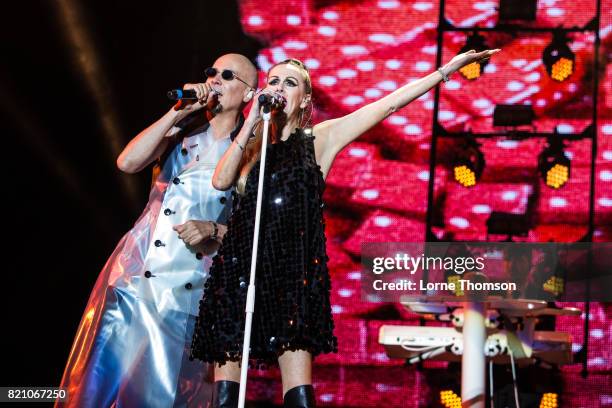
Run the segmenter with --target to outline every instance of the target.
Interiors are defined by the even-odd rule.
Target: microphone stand
[[[266,159],[269,125],[271,117],[271,110],[269,105],[263,106],[263,138],[261,152],[259,179],[258,180],[258,191],[256,205],[256,211],[254,228],[253,245],[250,274],[250,280],[247,293],[245,312],[246,316],[242,355],[238,408],[244,408],[246,396],[246,391],[248,364],[249,358],[252,321],[254,311],[255,297],[255,280],[257,259],[260,224],[264,182]]]

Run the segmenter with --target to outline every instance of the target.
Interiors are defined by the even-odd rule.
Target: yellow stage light
[[[570,178],[571,163],[569,157],[565,154],[563,141],[558,134],[556,134],[548,139],[546,148],[540,153],[538,160],[538,167],[542,178],[546,185],[552,188],[557,189],[565,185]]]
[[[474,62],[472,63],[467,65],[463,67],[459,70],[460,72],[466,79],[471,80],[477,79],[481,74],[481,67],[480,63]]]
[[[544,393],[541,400],[540,404],[540,408],[557,408],[558,406],[558,395],[555,393]]]
[[[567,58],[562,58],[552,65],[551,72],[551,78],[560,82],[564,81],[567,78],[573,73],[573,61]]]
[[[548,75],[554,80],[561,82],[566,80],[574,72],[575,66],[575,54],[570,48],[568,44],[570,40],[567,37],[563,32],[555,32],[551,43],[544,49],[542,59]]]

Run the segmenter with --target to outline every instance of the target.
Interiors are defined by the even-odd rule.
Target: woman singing
[[[439,70],[404,86],[390,94],[343,117],[325,121],[310,128],[306,127],[312,108],[312,87],[309,72],[301,62],[290,59],[275,65],[268,72],[267,86],[262,92],[275,95],[287,101],[283,108],[273,112],[267,154],[256,279],[256,298],[251,339],[250,357],[260,362],[278,362],[281,372],[285,407],[315,407],[315,401],[311,378],[312,359],[320,353],[337,352],[337,340],[333,334],[333,323],[330,305],[330,279],[327,267],[322,198],[326,177],[338,152],[366,131],[434,87],[464,65],[488,58],[500,50],[488,50],[478,53],[473,50],[456,56]],[[239,364],[244,336],[246,294],[249,281],[262,133],[259,102],[255,101],[241,131],[220,161],[213,177],[213,185],[222,191],[236,185],[238,193],[222,246],[214,260],[205,289],[192,345],[192,357],[215,364],[215,390],[214,407],[236,407],[240,374]]]

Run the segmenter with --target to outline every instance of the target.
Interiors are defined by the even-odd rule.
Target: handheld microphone
[[[172,100],[198,100],[197,95],[195,89],[175,89],[167,92],[167,97]],[[221,93],[213,89],[212,94],[217,96]]]
[[[167,97],[172,100],[177,100],[186,99],[193,100],[197,99],[196,93],[195,90],[191,89],[187,89],[183,90],[179,89],[175,89],[167,92]]]
[[[282,96],[277,94],[260,94],[258,98],[260,105],[264,107],[268,107],[272,110],[281,110],[285,107],[286,103],[286,99]]]

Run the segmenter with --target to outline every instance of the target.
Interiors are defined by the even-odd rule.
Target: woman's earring
[[[307,109],[308,113],[304,126],[310,126],[313,113],[314,107],[312,100],[309,100],[309,106],[308,106],[303,110],[306,111]]]
[[[302,128],[308,126],[312,117],[313,111],[313,105],[312,100],[309,100],[309,105],[305,108],[300,111],[300,127]],[[307,112],[306,120],[304,121],[305,112]]]

